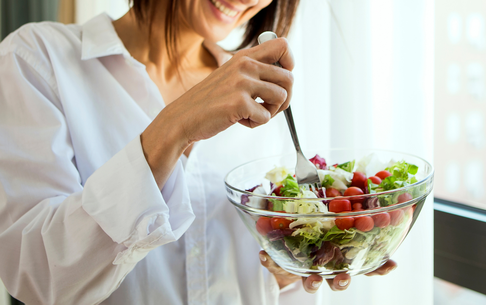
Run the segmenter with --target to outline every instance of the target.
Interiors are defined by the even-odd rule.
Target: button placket
[[[192,225],[185,233],[186,259],[186,272],[187,282],[188,304],[208,304],[208,282],[207,273],[206,250],[206,207],[205,194],[199,169],[197,166],[197,158],[193,151],[186,165],[186,177],[190,191],[191,201],[194,213],[196,217]]]

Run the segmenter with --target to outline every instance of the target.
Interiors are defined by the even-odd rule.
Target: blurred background
[[[311,304],[469,305],[486,304],[486,78],[486,0],[301,0],[298,16],[289,38],[296,60],[293,111],[302,146],[307,150],[317,147],[356,147],[389,149],[411,153],[431,161],[435,167],[435,195],[431,196],[410,234],[393,257],[399,264],[398,269],[386,277],[356,277],[347,292],[334,293],[325,287],[317,295],[283,294],[288,302],[305,302]],[[52,21],[81,24],[104,11],[116,20],[129,9],[127,0],[0,0],[0,40],[27,22]],[[229,49],[237,45],[242,32],[237,30],[220,44]],[[18,304],[6,291],[0,283],[0,305]]]

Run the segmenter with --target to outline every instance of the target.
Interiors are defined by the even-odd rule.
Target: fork
[[[284,112],[291,136],[296,150],[297,156],[297,161],[295,169],[295,174],[298,185],[302,188],[309,190],[313,192],[317,195],[319,190],[321,183],[316,166],[306,158],[303,153],[300,146],[292,114],[290,105]],[[266,31],[259,35],[258,39],[258,43],[261,44],[267,41],[278,38],[274,32]],[[277,61],[274,65],[282,67]]]

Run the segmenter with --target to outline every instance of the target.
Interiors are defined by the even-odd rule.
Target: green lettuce
[[[354,160],[347,162],[337,165],[337,167],[342,169],[348,172],[352,172],[354,168],[355,164],[355,160]]]
[[[282,182],[283,187],[281,189],[281,194],[285,197],[297,197],[300,193],[301,192],[297,182],[294,177],[289,174]]]
[[[327,174],[324,178],[321,185],[326,188],[331,187],[335,180],[335,179],[332,178],[331,175]]]

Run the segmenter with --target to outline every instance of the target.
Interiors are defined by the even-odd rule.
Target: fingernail
[[[339,286],[344,287],[348,285],[349,281],[350,280],[341,280],[338,282]]]
[[[267,260],[266,256],[265,256],[261,254],[258,256],[260,256],[260,260],[263,262],[267,261]]]
[[[312,287],[316,289],[319,288],[322,283],[322,281],[313,281],[311,285],[312,285]]]
[[[394,271],[397,267],[398,266],[394,266],[392,267],[391,267],[387,269],[387,273]]]

